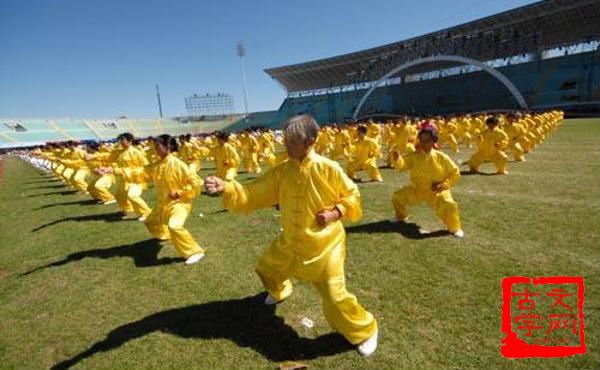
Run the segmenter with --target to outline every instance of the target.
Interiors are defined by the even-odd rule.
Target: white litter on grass
[[[314,326],[314,322],[310,319],[306,317],[305,317],[301,319],[301,324],[306,327],[310,329],[312,329]]]
[[[204,214],[203,213],[199,213],[199,217],[203,218],[204,216]]]

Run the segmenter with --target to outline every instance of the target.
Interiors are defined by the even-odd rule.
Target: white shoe
[[[203,259],[205,255],[204,253],[198,253],[194,254],[185,260],[185,264],[187,265],[191,265],[196,263]]]
[[[107,205],[116,203],[116,200],[114,199],[110,200],[109,200],[102,203],[102,204]]]
[[[141,222],[145,222],[146,220],[146,216],[142,216],[137,219],[137,220]]]
[[[407,222],[409,218],[410,217],[405,217],[404,219],[400,219],[396,217],[394,217],[388,220],[390,223],[394,223]]]
[[[362,356],[367,357],[373,354],[375,351],[377,347],[378,341],[378,331],[376,331],[371,337],[357,346],[358,351]]]
[[[265,299],[264,302],[265,305],[272,305],[276,304],[280,302],[282,302],[282,300],[280,301],[278,301],[273,297],[269,294],[268,294]]]
[[[457,238],[460,239],[464,237],[464,231],[461,229],[452,234]]]

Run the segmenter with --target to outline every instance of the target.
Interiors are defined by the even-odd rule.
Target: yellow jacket
[[[380,150],[379,146],[375,140],[366,136],[363,140],[359,140],[355,143],[354,148],[354,158],[360,162],[375,161],[380,154]]]
[[[146,181],[153,181],[155,185],[159,207],[163,207],[176,202],[191,203],[193,198],[200,194],[201,180],[197,174],[190,170],[186,163],[172,154],[168,156],[146,167]],[[178,200],[170,199],[169,192],[178,192],[180,196]]]
[[[449,189],[460,179],[460,168],[452,161],[448,155],[436,149],[432,149],[430,153],[426,153],[420,150],[406,155],[402,166],[398,170],[410,170],[410,178],[412,183],[419,191],[428,192],[432,192],[432,185],[435,183],[443,183],[443,189]]]
[[[255,181],[245,185],[233,181],[226,183],[223,200],[225,207],[235,212],[248,213],[257,209],[279,205],[281,213],[281,222],[283,229],[280,239],[283,247],[300,258],[305,265],[319,260],[333,248],[345,240],[345,231],[341,219],[322,228],[317,222],[316,216],[319,211],[337,209],[342,213],[342,218],[355,222],[363,216],[360,201],[360,194],[357,187],[347,176],[338,163],[317,154],[312,149],[302,162],[291,159],[277,165]]]
[[[148,161],[143,151],[131,145],[126,149],[121,152],[113,165],[115,175],[120,176],[125,183],[134,183],[145,184],[144,166],[148,165]]]
[[[509,139],[505,132],[496,126],[493,130],[485,129],[480,134],[480,138],[479,151],[480,151],[488,155],[491,155],[500,150],[505,149],[508,145]]]
[[[215,163],[217,168],[235,168],[239,167],[240,162],[240,158],[237,152],[230,142],[223,145],[219,145],[214,148],[213,155],[215,159]]]

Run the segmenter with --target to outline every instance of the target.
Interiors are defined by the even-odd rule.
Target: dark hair
[[[174,152],[178,151],[179,146],[176,138],[171,136],[167,134],[163,134],[155,138],[154,142],[168,148],[170,152]]]
[[[365,126],[362,125],[358,127],[357,130],[358,133],[366,134],[368,130],[367,129]]]
[[[117,136],[117,141],[122,141],[120,140],[124,139],[129,142],[133,142],[134,138],[134,137],[131,133],[127,132],[121,134]]]
[[[230,134],[229,132],[224,132],[220,131],[216,133],[217,140],[218,139],[222,141],[227,142],[229,138]]]
[[[438,141],[438,136],[437,131],[432,125],[428,125],[420,129],[418,134],[418,138],[420,138],[422,134],[427,134],[431,135],[432,139],[434,142],[434,143]]]
[[[87,148],[92,151],[95,152],[99,150],[100,145],[96,142],[90,142],[87,144]]]
[[[498,125],[499,121],[497,116],[491,116],[493,117],[488,117],[486,120],[486,125],[491,124]]]

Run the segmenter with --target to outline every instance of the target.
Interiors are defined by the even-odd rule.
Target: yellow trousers
[[[499,150],[491,154],[487,154],[483,151],[479,151],[474,154],[469,161],[469,166],[472,171],[476,172],[481,164],[487,161],[493,162],[496,168],[498,173],[502,174],[506,173],[506,166],[508,159],[507,155],[502,151]]]
[[[248,173],[260,173],[262,170],[259,165],[258,160],[258,154],[256,153],[252,153],[245,156],[244,155],[243,162],[244,167]]]
[[[237,175],[237,168],[231,167],[218,167],[217,170],[217,176],[223,179],[230,181],[234,179]]]
[[[74,188],[80,192],[85,193],[87,192],[88,185],[86,181],[86,178],[90,171],[86,168],[81,168],[76,170],[75,170],[74,174],[71,176],[70,183]]]
[[[516,142],[512,142],[510,146],[511,152],[513,156],[515,161],[523,161],[525,160],[524,155],[524,150],[520,143]]]
[[[404,219],[409,216],[406,207],[425,202],[433,209],[438,217],[440,217],[450,232],[454,233],[461,229],[461,224],[459,215],[457,202],[453,199],[450,191],[446,190],[436,193],[430,190],[421,190],[412,185],[408,185],[397,191],[393,194],[392,201],[397,219]]]
[[[141,196],[143,191],[143,188],[141,184],[118,182],[117,190],[115,194],[115,198],[123,212],[128,213],[135,212],[139,216],[146,216],[150,214],[151,210]]]
[[[115,181],[114,175],[108,174],[100,176],[96,176],[89,184],[87,189],[92,197],[102,202],[106,202],[115,199],[114,195],[108,190],[111,188]]]
[[[70,186],[72,185],[70,181],[72,176],[73,176],[74,172],[73,168],[68,167],[64,167],[60,175],[64,183]]]
[[[440,145],[446,144],[446,142],[454,153],[458,153],[459,152],[458,143],[455,136],[452,134],[448,134],[439,138]]]
[[[200,171],[201,167],[201,161],[198,159],[194,159],[196,160],[192,160],[188,165],[190,169],[192,172],[196,173]]]
[[[159,205],[153,209],[145,221],[145,225],[153,236],[158,239],[165,240],[171,239],[174,247],[180,255],[187,258],[194,254],[205,252],[196,242],[188,231],[184,227],[185,222],[191,212],[192,206],[188,203],[172,202],[167,205]]]
[[[283,241],[283,237],[278,237],[261,256],[256,267],[256,271],[268,293],[278,301],[287,298],[292,292],[293,288],[290,278],[294,277],[312,283],[320,295],[323,314],[331,327],[342,335],[351,343],[356,345],[371,337],[377,329],[377,322],[371,313],[364,309],[358,302],[355,296],[346,290],[344,270],[345,250],[345,241],[341,242],[318,261],[306,264],[295,255]]]
[[[361,170],[365,170],[368,174],[370,179],[377,181],[382,181],[382,177],[380,173],[375,160],[369,160],[365,161],[359,160],[354,160],[349,162],[347,166],[347,173],[350,178],[355,179],[356,177],[356,172]]]

